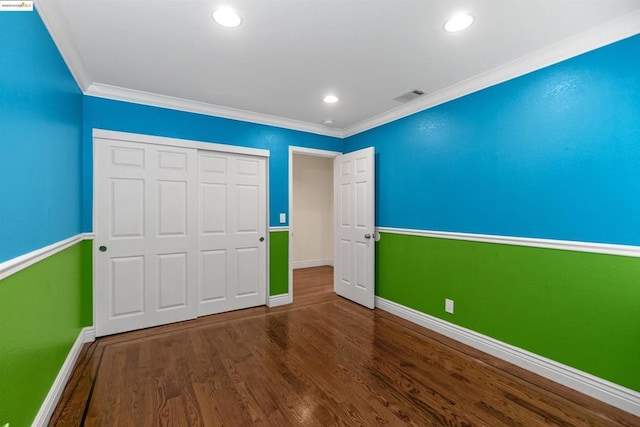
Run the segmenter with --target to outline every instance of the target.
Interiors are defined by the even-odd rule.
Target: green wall
[[[8,422],[12,426],[30,426],[82,328],[93,324],[92,304],[92,241],[83,241],[0,281],[0,338],[0,402],[0,426]],[[288,231],[270,232],[270,296],[288,293]]]
[[[548,249],[383,233],[377,248],[377,272],[376,295],[486,335],[640,392],[640,307],[640,258]],[[455,300],[455,313],[450,315],[444,311],[444,298]]]
[[[83,241],[0,281],[0,388],[0,426],[10,422],[11,427],[27,426],[31,424],[82,328],[92,324],[91,299],[91,241]]]
[[[269,296],[288,294],[288,231],[278,231],[276,232],[270,232],[269,252],[270,262],[269,261],[270,269],[269,275],[270,282]]]

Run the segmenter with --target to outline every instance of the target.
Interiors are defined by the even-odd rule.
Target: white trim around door
[[[93,129],[93,138],[99,138],[123,141],[135,142],[186,148],[192,148],[200,150],[213,151],[228,153],[249,155],[263,157],[270,157],[270,151],[263,149],[200,141],[196,141],[174,138],[122,132],[99,129]]]
[[[289,301],[293,303],[293,273],[294,265],[293,254],[294,244],[293,225],[294,221],[293,208],[293,158],[294,154],[328,158],[333,159],[343,154],[341,152],[293,146],[289,146],[288,165],[288,212],[289,216],[288,221],[289,238],[288,247],[288,289]]]

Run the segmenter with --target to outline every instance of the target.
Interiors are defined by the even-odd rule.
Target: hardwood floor
[[[640,418],[636,417],[447,338],[379,310],[371,311],[332,294],[332,267],[317,267],[294,271],[294,305],[272,308],[262,307],[200,318],[196,320],[102,338],[85,347],[49,425],[58,426],[237,426],[264,425],[283,426],[376,425],[447,426],[557,425],[564,426],[640,426]]]

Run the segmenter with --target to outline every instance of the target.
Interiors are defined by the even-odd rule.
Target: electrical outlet
[[[454,312],[454,301],[449,299],[445,299],[445,311],[448,313],[453,314]]]
[[[280,213],[279,218],[279,222],[282,224],[286,223],[286,213]]]

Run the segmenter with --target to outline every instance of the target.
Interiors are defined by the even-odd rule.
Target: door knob
[[[99,249],[100,252],[105,252],[107,251],[107,247],[105,246],[100,246]]]
[[[367,233],[364,235],[365,240],[366,239],[370,239],[372,237],[371,234]]]
[[[259,240],[261,242],[262,242],[266,239],[264,237],[260,237]]]

